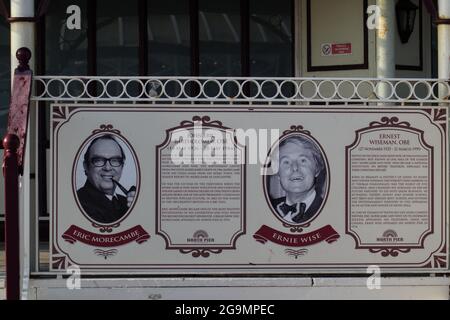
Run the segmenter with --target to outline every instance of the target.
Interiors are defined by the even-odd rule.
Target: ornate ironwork
[[[402,105],[419,105],[433,103],[441,103],[449,106],[450,86],[448,79],[402,79],[350,78],[285,78],[237,77],[233,78],[223,77],[212,78],[208,77],[112,77],[95,76],[90,77],[74,76],[34,76],[35,87],[39,89],[32,99],[36,101],[56,101],[63,102],[72,101],[93,103],[104,102],[126,103],[147,102],[207,102],[211,104],[232,104],[246,102],[253,104],[272,104],[273,102],[289,104],[299,103],[306,104],[318,102],[325,105],[338,102],[345,104],[365,104],[387,102]],[[255,89],[248,93],[247,86]],[[191,90],[194,84],[199,90]],[[94,86],[97,90],[89,90]],[[439,90],[444,98],[439,96]]]

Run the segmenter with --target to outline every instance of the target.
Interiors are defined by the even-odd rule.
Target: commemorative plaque
[[[185,120],[178,127],[167,130],[167,136],[165,141],[157,147],[157,222],[157,233],[164,237],[167,242],[167,249],[178,249],[184,253],[190,253],[194,256],[202,255],[207,256],[211,253],[219,253],[224,249],[235,249],[235,243],[240,234],[244,234],[245,201],[245,167],[244,162],[245,150],[236,143],[232,130],[223,126],[218,120],[210,122],[208,117],[195,117],[191,120]]]
[[[346,273],[366,273],[367,266],[378,265],[385,272],[446,272],[448,268],[448,117],[446,108],[432,107],[401,108],[333,107],[270,106],[140,105],[86,105],[80,104],[54,104],[51,108],[51,196],[51,270],[64,272],[72,264],[90,272],[143,272],[153,274],[174,274],[225,273],[229,274]]]
[[[372,252],[381,252],[383,256],[390,255],[396,256],[401,252],[405,253],[414,248],[423,248],[423,243],[426,238],[433,230],[433,186],[434,148],[425,141],[423,130],[412,127],[409,122],[401,122],[395,117],[391,118],[385,117],[380,121],[371,122],[369,127],[357,130],[355,142],[347,148],[347,181],[348,201],[347,214],[348,232],[355,237],[357,248],[367,248]]]

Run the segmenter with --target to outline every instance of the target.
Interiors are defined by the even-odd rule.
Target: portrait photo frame
[[[110,232],[129,216],[133,209],[137,201],[139,195],[141,178],[139,162],[136,152],[126,137],[120,132],[122,131],[115,129],[111,124],[102,125],[97,129],[93,130],[91,134],[81,143],[74,160],[72,168],[72,188],[74,197],[78,207],[85,218],[89,220],[95,228],[100,228],[100,231],[106,232]],[[83,164],[86,151],[93,141],[106,136],[112,138],[120,147],[125,157],[121,177],[117,184],[115,192],[121,197],[126,197],[125,191],[130,192],[132,187],[135,191],[135,195],[131,204],[124,214],[117,219],[111,222],[104,222],[96,220],[91,214],[87,212],[81,203],[77,191],[85,185],[87,178]]]
[[[321,212],[327,200],[330,186],[330,168],[326,154],[320,143],[311,135],[310,131],[304,129],[300,126],[291,126],[290,130],[285,130],[278,140],[272,145],[269,151],[264,165],[263,184],[263,188],[267,204],[271,212],[284,226],[292,229],[308,227],[311,223]],[[314,189],[316,192],[316,197],[311,205],[306,210],[306,218],[296,222],[286,220],[280,214],[278,206],[286,196],[286,192],[282,187],[278,173],[279,168],[274,165],[274,159],[279,157],[279,148],[283,143],[287,143],[290,140],[306,141],[309,146],[315,150],[314,152],[322,163],[322,168],[316,177],[314,177]]]

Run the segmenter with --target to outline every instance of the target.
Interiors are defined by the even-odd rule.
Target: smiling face
[[[307,148],[301,143],[288,142],[279,148],[279,169],[278,174],[282,188],[287,192],[287,200],[291,199],[291,202],[295,202],[303,198],[307,197],[314,188],[315,178],[319,173],[318,167],[311,150]]]
[[[120,180],[123,168],[123,163],[115,167],[111,166],[111,160],[104,162],[104,165],[100,166],[95,166],[93,163],[93,159],[118,159],[123,161],[122,152],[117,142],[111,139],[98,139],[91,147],[89,156],[87,160],[84,164],[84,168],[89,182],[96,188],[106,194],[114,195],[115,185],[111,179],[118,181]],[[113,160],[113,163],[118,162]]]

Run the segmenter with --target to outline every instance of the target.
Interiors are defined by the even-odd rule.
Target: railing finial
[[[31,58],[31,51],[29,48],[25,47],[20,47],[16,52],[16,58],[18,59],[19,63],[19,65],[17,69],[21,72],[25,71],[30,69],[29,65],[29,61]]]
[[[17,150],[20,144],[20,141],[17,135],[13,134],[10,133],[5,136],[3,140],[3,146],[5,150],[6,151],[10,150],[11,152],[15,153]]]

